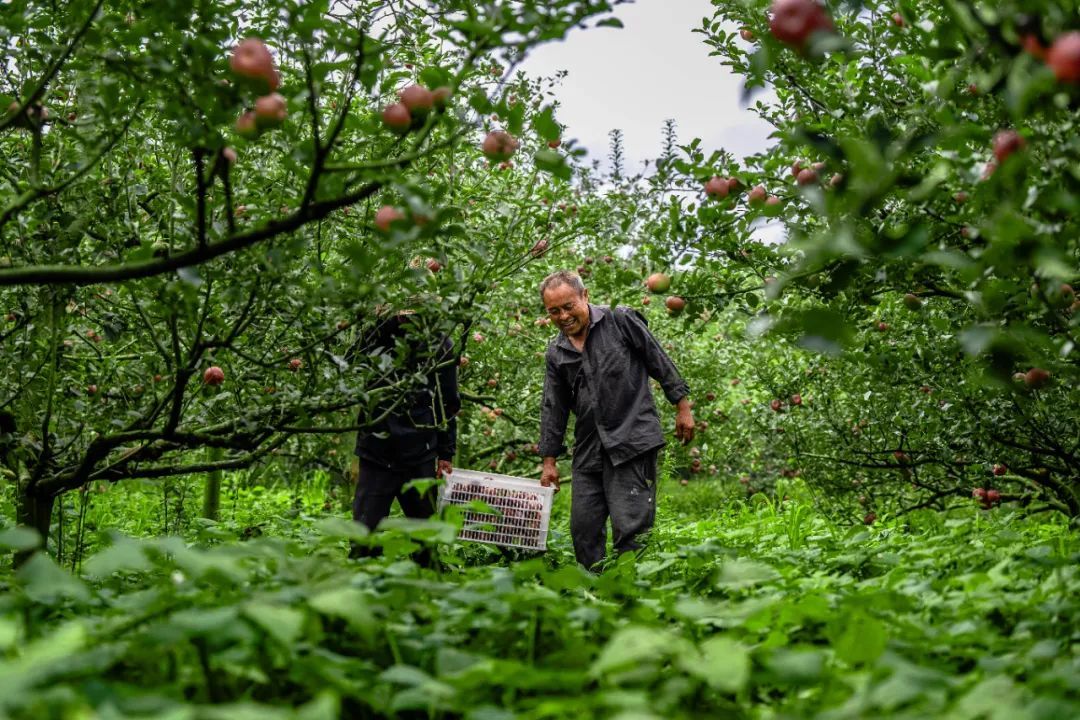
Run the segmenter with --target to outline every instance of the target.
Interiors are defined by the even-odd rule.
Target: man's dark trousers
[[[353,519],[373,532],[381,521],[388,516],[394,499],[398,500],[404,514],[409,518],[424,519],[431,517],[435,512],[435,492],[433,487],[423,494],[414,488],[404,489],[405,485],[413,479],[433,479],[436,474],[436,464],[434,460],[394,470],[361,458],[357,483],[353,501]],[[381,547],[371,548],[354,543],[352,557],[375,556],[381,554]],[[426,564],[427,552],[417,556],[418,563]]]
[[[607,532],[606,525],[610,516],[612,526],[614,551],[619,553],[642,548],[643,535],[652,529],[655,519],[657,459],[659,450],[654,448],[617,466],[613,465],[606,451],[601,450],[602,469],[592,472],[575,470],[572,476],[572,490],[570,526],[577,562],[589,569],[595,569],[605,556]]]

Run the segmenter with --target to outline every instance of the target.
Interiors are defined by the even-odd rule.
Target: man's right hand
[[[541,477],[541,486],[553,486],[556,493],[559,492],[560,486],[559,474],[555,458],[553,457],[545,457],[543,461],[543,467]]]

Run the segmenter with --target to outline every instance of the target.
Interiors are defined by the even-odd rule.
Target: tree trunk
[[[19,551],[14,554],[14,566],[17,568],[27,561],[37,549],[47,550],[52,513],[55,502],[55,496],[51,495],[43,497],[32,494],[27,487],[19,493],[17,515],[18,524],[35,529],[41,537],[41,545],[37,548]]]
[[[221,485],[223,471],[217,470],[207,474],[206,484],[204,490],[202,517],[210,520],[219,521],[220,507]],[[207,453],[208,459],[212,462],[222,459],[224,451],[220,448],[208,448]]]

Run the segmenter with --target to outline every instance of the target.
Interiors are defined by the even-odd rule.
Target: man
[[[388,515],[395,497],[407,518],[428,518],[435,513],[435,493],[431,491],[422,494],[414,488],[405,489],[404,485],[415,479],[441,477],[452,472],[452,461],[456,448],[456,415],[460,408],[456,363],[450,341],[444,338],[434,343],[427,339],[419,316],[409,311],[402,311],[379,321],[374,330],[361,341],[357,350],[388,369],[373,388],[400,386],[373,407],[360,412],[360,422],[376,418],[376,424],[357,435],[355,452],[359,459],[359,469],[353,505],[353,519],[373,530]],[[410,379],[421,368],[429,368],[424,386],[416,387]],[[380,550],[353,545],[353,557],[376,554]],[[424,564],[427,559],[425,555],[417,558]]]
[[[546,375],[542,402],[540,452],[543,457],[542,484],[560,488],[556,458],[566,450],[563,441],[570,411],[576,415],[575,441],[572,469],[571,534],[578,563],[592,570],[605,558],[606,520],[611,519],[614,549],[619,553],[641,548],[641,535],[650,531],[655,519],[656,485],[658,451],[665,443],[648,380],[654,377],[660,384],[667,399],[677,407],[675,436],[686,443],[693,438],[694,422],[688,399],[688,386],[638,313],[626,307],[606,308],[589,304],[587,291],[578,275],[562,270],[546,277],[539,289],[546,311],[561,333],[549,344],[546,356]]]

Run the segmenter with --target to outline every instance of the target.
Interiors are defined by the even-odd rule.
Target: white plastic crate
[[[449,505],[468,506],[474,499],[484,502],[495,512],[489,513],[474,509],[466,509],[464,526],[458,537],[462,539],[504,546],[545,551],[554,489],[540,485],[538,481],[487,472],[455,469],[440,488],[439,509]]]

